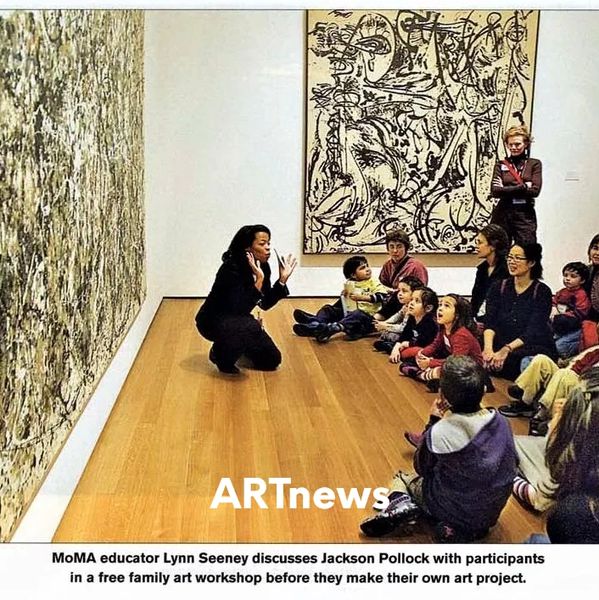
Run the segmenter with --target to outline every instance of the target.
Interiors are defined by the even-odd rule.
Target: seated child
[[[594,346],[579,353],[565,368],[559,368],[555,362],[545,355],[536,355],[514,383],[507,388],[508,395],[512,398],[511,404],[499,407],[499,411],[507,417],[532,417],[529,430],[529,435],[546,435],[548,423],[552,417],[555,400],[567,397],[570,392],[578,383],[582,374],[599,365],[599,346]]]
[[[376,331],[381,333],[379,339],[375,341],[373,345],[375,349],[390,354],[395,343],[399,341],[400,335],[403,331],[406,325],[408,318],[408,313],[407,308],[412,296],[413,291],[424,287],[421,281],[417,278],[413,276],[405,276],[398,284],[396,295],[397,302],[401,308],[394,314],[385,320],[380,320],[377,318],[381,313],[374,314],[376,321],[374,324]]]
[[[585,492],[599,497],[599,465],[597,459],[599,455],[599,437],[597,431],[599,420],[599,367],[594,367],[584,372],[580,377],[579,384],[572,388],[567,397],[556,400],[553,407],[553,415],[549,425],[549,434],[545,437],[515,436],[515,443],[519,458],[519,473],[513,484],[513,494],[525,506],[538,511],[545,511],[555,503],[573,493]]]
[[[373,279],[371,270],[365,256],[352,256],[344,262],[343,273],[347,280],[343,290],[341,294],[355,303],[356,309],[345,313],[341,299],[333,305],[325,305],[314,315],[298,309],[292,314],[297,322],[292,329],[296,335],[316,338],[320,342],[327,342],[334,334],[343,332],[347,334],[348,338],[354,340],[374,332],[374,314],[380,309],[383,298],[387,295],[388,289]]]
[[[472,357],[478,364],[483,365],[482,351],[476,335],[477,329],[472,317],[470,303],[465,299],[455,294],[448,294],[440,299],[437,311],[437,322],[439,326],[439,330],[434,340],[420,350],[412,361],[403,363],[400,367],[400,373],[415,378],[421,381],[429,382],[429,389],[437,391],[441,368],[445,360],[451,355],[463,355]]]
[[[412,292],[412,296],[407,309],[408,316],[404,330],[400,335],[399,341],[394,344],[390,353],[389,362],[397,364],[404,360],[412,358],[420,351],[421,347],[428,345],[437,335],[438,327],[435,318],[438,302],[437,294],[431,288],[423,287]]]
[[[591,303],[586,291],[583,286],[589,277],[589,269],[583,262],[570,262],[564,266],[562,271],[564,288],[560,289],[553,297],[552,303],[553,305],[550,317],[558,354],[562,358],[568,358],[576,354],[579,348],[582,322],[589,314],[591,307]]]
[[[401,533],[403,528],[425,514],[435,522],[435,540],[445,542],[468,542],[483,537],[496,522],[509,497],[517,465],[517,460],[512,433],[507,420],[494,409],[481,408],[481,401],[484,393],[486,374],[482,366],[469,356],[451,356],[444,363],[441,370],[440,397],[433,405],[433,412],[441,416],[440,420],[429,428],[414,457],[415,473],[408,474],[400,472],[395,476],[391,489],[388,506],[379,513],[361,523],[361,530],[368,536],[380,536],[394,532]]]

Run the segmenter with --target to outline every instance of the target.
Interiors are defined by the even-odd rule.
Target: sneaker
[[[227,374],[235,375],[240,374],[240,370],[233,364],[229,364],[221,363],[217,362],[214,351],[214,347],[211,347],[209,354],[209,360],[214,364],[215,364],[220,372]]]
[[[293,317],[296,322],[300,324],[307,324],[312,322],[316,320],[315,315],[307,312],[300,309],[295,309],[293,312]]]
[[[410,444],[416,448],[418,448],[426,436],[424,432],[420,433],[405,431],[404,433],[404,437]]]
[[[540,407],[530,420],[528,435],[533,436],[543,437],[547,435],[549,423],[551,418],[545,406],[540,405]]]
[[[387,354],[391,354],[392,349],[393,351],[394,343],[378,339],[380,340],[376,340],[373,344],[374,349],[378,351],[383,352]]]
[[[365,520],[360,524],[360,528],[365,535],[369,537],[379,537],[390,533],[406,526],[415,524],[417,519],[420,514],[420,509],[407,494],[402,493],[392,500],[387,508],[376,515]]]
[[[319,332],[323,331],[326,325],[316,321],[311,321],[313,322],[302,324],[304,323],[298,323],[293,325],[293,331],[297,336],[304,337],[315,337]]]
[[[516,401],[506,405],[500,406],[498,410],[503,415],[507,417],[524,417],[529,418],[533,416],[535,412],[534,407],[521,401]]]
[[[507,393],[509,397],[515,400],[521,401],[523,399],[524,391],[524,390],[517,385],[515,384],[511,384],[507,389]]]
[[[315,336],[316,341],[320,343],[327,343],[333,335],[341,332],[342,330],[338,324],[323,324],[319,331]]]
[[[389,493],[387,497],[390,503],[398,497],[404,493],[396,490],[394,490]],[[376,511],[381,511],[385,509],[383,509],[379,507],[379,502],[377,501],[372,505],[372,509]]]
[[[488,530],[476,531],[467,531],[444,522],[439,522],[434,526],[433,537],[434,541],[438,543],[466,543],[481,539],[488,534]]]

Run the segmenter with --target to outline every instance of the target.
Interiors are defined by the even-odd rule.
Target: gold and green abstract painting
[[[143,13],[136,11],[48,11],[4,11],[0,13],[0,250],[0,396],[2,404],[0,424],[0,541],[8,540],[57,455],[133,321],[145,297],[145,271],[143,180]]]

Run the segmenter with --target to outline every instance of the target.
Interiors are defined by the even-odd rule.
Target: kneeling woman
[[[279,260],[279,279],[271,286],[271,273],[268,261],[270,254],[270,231],[265,225],[245,225],[236,233],[222,259],[222,263],[210,292],[195,318],[197,328],[201,335],[214,343],[210,351],[210,360],[224,373],[236,374],[240,371],[234,364],[243,355],[249,359],[257,370],[275,370],[281,362],[281,353],[260,323],[250,312],[257,306],[266,311],[289,294],[286,284],[298,261],[290,255]]]
[[[487,295],[487,308],[484,335],[483,358],[487,367],[497,375],[514,381],[529,361],[524,359],[539,354],[543,354],[557,361],[557,353],[553,336],[549,324],[549,317],[552,305],[552,293],[547,285],[539,281],[542,276],[542,247],[536,243],[512,245],[507,257],[507,261],[510,278],[493,283]]]

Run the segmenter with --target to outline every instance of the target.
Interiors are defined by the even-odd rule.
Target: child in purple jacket
[[[427,430],[414,456],[415,473],[408,474],[400,472],[395,476],[391,489],[388,506],[378,514],[365,520],[360,526],[364,534],[374,537],[405,531],[405,526],[412,524],[423,514],[435,521],[435,541],[459,543],[481,539],[496,522],[509,497],[517,467],[517,457],[512,432],[505,418],[494,409],[481,408],[480,404],[485,390],[486,375],[484,369],[470,357],[454,355],[447,358],[442,369],[440,384],[440,398],[435,402],[433,411],[442,418]]]

